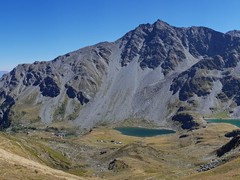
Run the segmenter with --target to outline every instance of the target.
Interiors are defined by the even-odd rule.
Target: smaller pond
[[[240,127],[240,119],[204,119],[209,123],[226,123],[234,125]]]
[[[151,137],[161,135],[163,135],[175,133],[176,132],[172,130],[162,129],[151,129],[147,128],[133,127],[119,127],[114,129],[119,130],[122,134],[130,136],[145,137]]]

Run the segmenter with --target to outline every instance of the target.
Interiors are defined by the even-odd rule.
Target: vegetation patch
[[[58,106],[54,112],[54,121],[64,120],[65,112],[66,114],[67,99],[65,98],[63,102]]]
[[[229,118],[229,114],[227,110],[222,111],[216,112],[208,116],[208,118],[216,118],[217,120],[217,118],[221,119],[222,118]]]

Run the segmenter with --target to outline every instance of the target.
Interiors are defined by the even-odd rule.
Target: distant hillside
[[[6,74],[8,72],[6,71],[0,71],[0,77],[1,79],[2,75]]]
[[[0,78],[5,74],[9,72],[6,71],[0,71]]]

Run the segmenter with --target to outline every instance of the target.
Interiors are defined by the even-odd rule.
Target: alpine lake
[[[234,125],[238,127],[240,127],[240,119],[225,119],[219,118],[221,119],[204,119],[208,122],[206,123],[226,123]]]
[[[162,129],[154,129],[138,127],[118,127],[114,129],[120,132],[124,135],[130,136],[145,137],[151,137],[160,135],[164,135],[176,133],[175,132],[174,130]]]
[[[162,135],[164,135],[176,133],[174,130],[164,129],[154,129],[150,128],[134,127],[116,127],[118,128],[113,128],[118,131],[124,135],[130,136],[143,137],[152,137]],[[238,127],[240,127],[240,119],[232,119],[214,118],[210,118],[208,119],[204,119],[208,122],[206,123],[226,123],[234,125]]]

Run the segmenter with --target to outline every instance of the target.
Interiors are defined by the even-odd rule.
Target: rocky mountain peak
[[[153,27],[157,28],[158,29],[162,29],[171,27],[173,26],[171,26],[167,23],[159,19],[157,21],[153,23]]]
[[[240,38],[240,30],[231,30],[233,31],[229,31],[225,34],[230,35],[231,35],[231,36]]]

